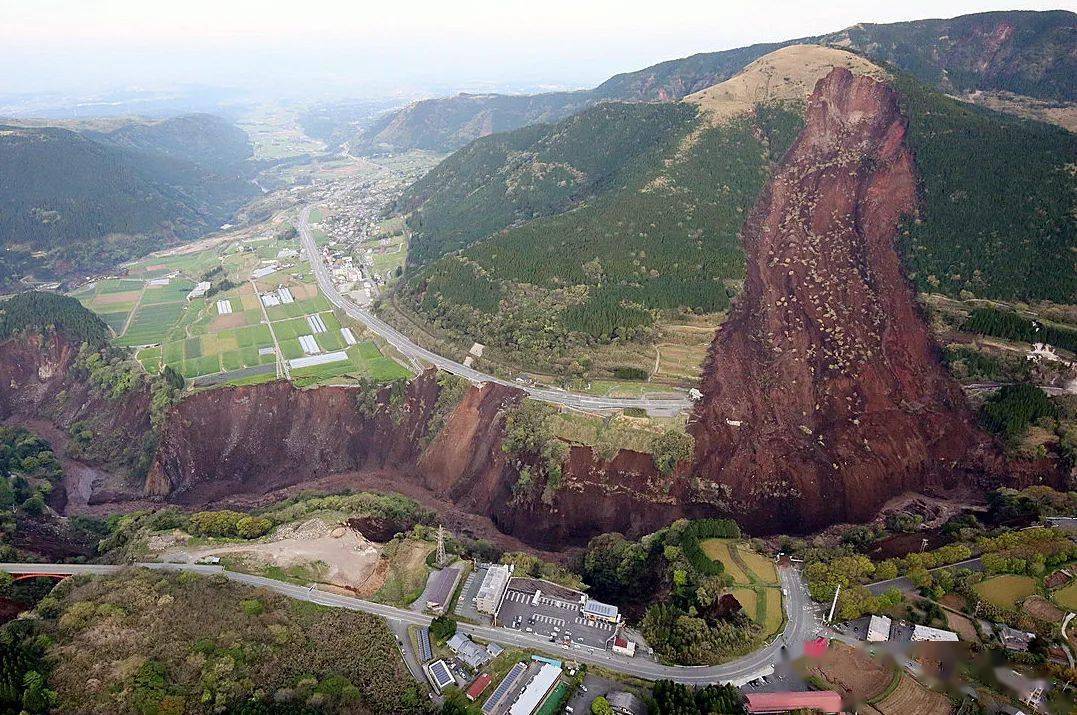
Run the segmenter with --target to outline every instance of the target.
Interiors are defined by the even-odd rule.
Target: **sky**
[[[1074,0],[905,0],[895,3],[838,0],[822,3],[782,0],[750,0],[735,3],[722,0],[438,0],[357,1],[313,0],[286,3],[269,0],[0,0],[0,94],[54,92],[89,95],[120,89],[161,89],[183,84],[237,88],[285,98],[444,93],[458,89],[514,91],[590,87],[616,73],[695,53],[833,31],[858,22],[888,22],[929,17],[947,17],[986,10],[1075,8]]]

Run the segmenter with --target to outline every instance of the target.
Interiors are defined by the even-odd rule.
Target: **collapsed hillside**
[[[883,83],[838,67],[821,80],[809,102],[806,127],[786,157],[746,224],[744,239],[749,256],[746,288],[730,317],[717,334],[704,373],[702,398],[689,428],[697,440],[696,472],[708,481],[728,486],[740,510],[756,520],[808,529],[842,520],[867,518],[886,499],[903,491],[951,484],[980,440],[966,411],[959,386],[947,376],[902,271],[894,243],[901,220],[917,212],[917,178],[896,93]]]
[[[907,141],[916,157],[921,203],[917,218],[901,223],[898,240],[903,266],[920,291],[1006,300],[1072,302],[1077,299],[1077,271],[1073,270],[1072,164],[1077,160],[1077,136],[1060,128],[976,108],[936,92],[911,77],[884,70],[857,55],[830,47],[791,45],[757,59],[736,76],[673,103],[603,104],[555,124],[530,127],[477,140],[448,158],[406,191],[398,206],[413,231],[407,272],[381,310],[383,317],[414,338],[460,360],[474,341],[485,345],[485,367],[542,371],[567,377],[608,377],[620,368],[650,372],[660,343],[683,344],[676,332],[694,319],[717,321],[745,280],[745,259],[740,232],[758,194],[802,126],[804,105],[817,80],[835,65],[883,79],[900,91],[901,108],[909,123]]]

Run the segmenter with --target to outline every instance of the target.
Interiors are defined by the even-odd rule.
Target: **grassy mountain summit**
[[[1077,138],[1064,130],[980,109],[946,97],[908,76],[896,76],[857,55],[833,48],[794,45],[757,60],[737,76],[674,103],[603,103],[552,125],[539,125],[477,140],[448,158],[406,192],[400,205],[414,233],[408,268],[392,305],[439,337],[466,347],[472,340],[489,346],[506,364],[542,366],[561,373],[592,374],[587,348],[655,344],[664,326],[727,309],[746,272],[739,231],[770,173],[801,129],[804,100],[819,78],[838,65],[897,84],[903,93],[921,176],[921,216],[909,217],[901,238],[908,271],[921,287],[954,294],[966,289],[987,297],[1073,301],[1074,291],[1071,251],[1075,243],[1066,168],[1074,160]]]
[[[777,43],[764,43],[666,61],[640,70],[618,74],[590,90],[529,95],[463,95],[419,101],[384,116],[359,135],[352,145],[357,151],[416,148],[450,152],[479,137],[541,122],[554,122],[602,101],[655,102],[675,101],[728,79],[759,58],[787,45],[830,45],[852,51],[878,63],[885,63],[947,93],[1002,92],[1051,102],[1077,102],[1077,59],[1071,51],[1077,29],[1077,14],[1062,10],[1045,12],[1009,11],[969,14],[950,19],[936,19],[880,24],[859,24],[836,32]]]
[[[42,277],[66,275],[77,271],[104,267],[175,241],[192,238],[228,219],[255,191],[241,173],[240,165],[250,154],[250,143],[245,133],[222,120],[202,115],[153,123],[132,122],[108,131],[81,130],[44,126],[0,126],[0,233],[6,250],[0,260],[0,286],[30,271]]]

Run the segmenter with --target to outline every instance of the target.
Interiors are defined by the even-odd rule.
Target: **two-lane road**
[[[696,685],[731,682],[738,685],[771,672],[775,664],[784,659],[799,655],[801,644],[818,633],[819,625],[802,580],[794,568],[781,568],[780,575],[784,591],[787,621],[783,634],[764,647],[738,659],[717,666],[670,666],[639,658],[629,658],[592,648],[564,648],[538,636],[517,630],[460,623],[459,630],[483,640],[569,658],[648,680],[668,679]],[[432,616],[353,597],[320,591],[312,586],[301,586],[264,577],[226,570],[218,566],[152,562],[131,565],[0,563],[0,570],[13,574],[103,575],[116,573],[131,566],[151,569],[189,571],[207,575],[220,574],[237,583],[270,590],[295,599],[327,606],[364,612],[399,623],[422,626],[429,625]]]
[[[606,410],[628,408],[641,408],[657,414],[675,414],[690,407],[691,401],[688,397],[670,399],[620,398],[599,397],[545,388],[524,386],[481,372],[421,347],[413,342],[408,337],[374,315],[372,311],[341,295],[334,284],[321,252],[318,248],[309,225],[310,205],[300,210],[297,226],[301,243],[311,266],[320,289],[331,303],[350,317],[362,323],[371,331],[384,339],[403,355],[413,360],[420,360],[447,372],[460,376],[474,383],[496,383],[522,389],[535,399],[572,408],[588,410]]]

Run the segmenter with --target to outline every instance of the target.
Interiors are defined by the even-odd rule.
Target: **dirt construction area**
[[[825,654],[821,657],[808,661],[806,675],[820,678],[830,684],[843,698],[847,703],[864,702],[880,694],[889,686],[893,679],[893,667],[871,657],[865,652],[837,641],[832,641]]]
[[[296,571],[315,574],[318,581],[347,588],[362,595],[371,595],[384,585],[386,574],[384,568],[379,568],[382,546],[365,539],[361,533],[346,526],[332,525],[319,518],[312,518],[306,521],[279,526],[267,539],[246,543],[233,543],[201,548],[172,548],[161,555],[162,560],[196,562],[208,557],[239,558],[249,567],[275,567],[286,571]]]

